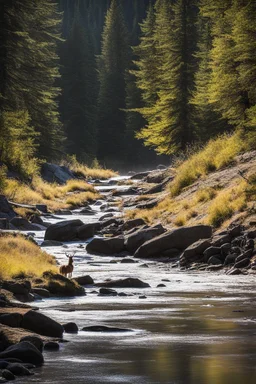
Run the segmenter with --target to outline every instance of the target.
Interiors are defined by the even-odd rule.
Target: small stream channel
[[[57,247],[43,248],[49,253],[53,254],[61,264],[66,263],[65,253],[75,251],[75,268],[72,276],[89,275],[97,282],[109,279],[135,277],[150,284],[151,288],[139,289],[115,289],[119,293],[123,292],[129,295],[112,297],[98,296],[98,290],[93,287],[86,287],[86,296],[74,298],[53,298],[35,302],[42,312],[62,323],[73,321],[80,328],[93,325],[105,325],[129,329],[129,332],[110,333],[80,332],[76,335],[63,334],[68,343],[61,343],[60,352],[45,352],[45,365],[36,371],[35,375],[18,382],[23,383],[49,383],[54,384],[77,383],[131,383],[154,384],[158,383],[181,384],[252,384],[256,382],[256,315],[255,276],[227,276],[222,273],[190,272],[181,272],[167,264],[138,260],[131,264],[121,263],[122,257],[96,256],[87,254],[85,248],[86,242],[64,243],[69,248]],[[83,216],[77,211],[71,216],[63,216],[51,220],[52,223],[59,221],[79,218],[85,223],[97,221],[102,214],[98,205],[93,205],[97,213],[93,216]],[[43,241],[44,232],[38,232],[35,237],[39,244]],[[163,283],[166,287],[156,287]]]

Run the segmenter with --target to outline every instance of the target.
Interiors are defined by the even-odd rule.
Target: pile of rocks
[[[255,246],[256,230],[254,229],[245,231],[241,224],[230,228],[217,234],[211,238],[194,243],[184,251],[180,258],[180,267],[189,267],[195,263],[199,265],[200,269],[217,270],[226,267],[228,274],[237,274],[245,272],[244,269],[248,270],[249,269],[256,270],[256,255]]]

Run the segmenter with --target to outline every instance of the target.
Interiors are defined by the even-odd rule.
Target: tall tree
[[[96,77],[94,48],[91,42],[88,29],[83,28],[79,10],[77,7],[70,33],[62,48],[62,87],[63,89],[60,106],[62,119],[67,137],[67,151],[71,154],[76,154],[79,160],[87,162],[91,162],[96,155],[96,129],[95,125],[96,111]]]
[[[156,17],[154,35],[154,40],[156,55],[150,59],[156,61],[157,69],[157,74],[153,76],[157,84],[157,90],[148,94],[144,90],[144,100],[147,102],[145,98],[156,98],[153,107],[145,108],[141,110],[142,115],[146,118],[147,124],[141,131],[138,137],[144,139],[145,145],[152,147],[159,153],[170,154],[180,149],[184,149],[188,143],[192,141],[194,137],[190,99],[193,89],[195,69],[195,59],[194,55],[196,48],[196,36],[195,23],[197,16],[197,9],[191,1],[185,0],[177,0],[176,2],[165,0],[157,0],[155,7],[155,13]],[[138,75],[138,85],[141,89],[146,88],[144,78],[141,84]],[[143,64],[143,54],[141,59],[138,63],[138,68]]]
[[[127,29],[125,24],[121,6],[118,0],[113,0],[107,13],[102,38],[102,47],[101,54],[98,59],[100,88],[98,106],[98,141],[99,145],[98,156],[100,160],[106,164],[112,164],[123,157],[123,142],[125,130],[125,114],[124,110],[125,106],[125,75],[128,64],[129,56],[128,36]]]
[[[226,120],[222,118],[221,114],[215,111],[212,103],[210,103],[210,86],[212,70],[211,69],[211,58],[210,56],[212,47],[211,24],[211,20],[207,17],[200,15],[197,26],[198,28],[198,39],[196,56],[198,60],[198,66],[195,75],[195,89],[191,100],[191,104],[194,105],[194,110],[193,121],[195,125],[195,134],[197,140],[203,142],[208,140],[213,136],[219,133],[226,131],[230,128]]]
[[[28,113],[28,105],[25,103],[24,96],[28,89],[26,78],[27,73],[24,69],[27,63],[33,61],[34,55],[33,45],[29,37],[30,20],[28,10],[30,5],[28,1],[14,3],[6,0],[1,0],[0,3],[0,103],[0,162],[7,164],[9,168],[18,171],[25,177],[30,176],[37,169],[36,162],[34,158],[35,148],[34,140],[36,135],[32,125],[30,117]]]

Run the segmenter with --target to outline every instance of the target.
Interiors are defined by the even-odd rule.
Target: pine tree
[[[96,100],[95,87],[96,77],[94,51],[92,44],[90,42],[89,32],[83,27],[78,8],[75,13],[71,31],[62,49],[62,85],[63,91],[61,99],[61,113],[67,137],[67,150],[69,154],[76,154],[79,160],[87,162],[91,162],[96,155],[96,129],[95,125],[96,109]]]
[[[57,101],[60,90],[56,85],[56,81],[59,77],[59,58],[57,54],[57,44],[61,41],[60,36],[60,29],[61,17],[57,11],[57,5],[50,0],[36,0],[33,5],[30,1],[29,18],[29,36],[31,43],[31,50],[33,53],[33,60],[30,62],[26,61],[24,69],[28,86],[28,90],[23,96],[33,125],[38,133],[40,134],[38,142],[39,146],[38,152],[41,157],[51,159],[59,157],[62,148],[63,136],[62,127],[60,123]]]
[[[241,127],[245,132],[248,130],[254,132],[254,137],[255,139],[256,123],[256,58],[255,54],[256,50],[256,41],[255,37],[256,31],[256,5],[255,1],[248,1],[236,0],[233,9],[236,16],[233,25],[233,36],[235,44],[235,60],[237,67],[239,86],[241,91],[243,104],[245,109],[244,121],[241,121]]]
[[[195,90],[190,103],[195,106],[193,119],[195,127],[196,140],[203,142],[208,140],[213,136],[219,133],[226,131],[230,128],[226,120],[223,119],[220,113],[218,113],[214,110],[213,105],[209,102],[210,96],[210,90],[209,90],[211,78],[210,55],[212,47],[211,26],[210,19],[200,16],[198,22],[198,45],[197,43],[198,50],[196,54],[198,61],[198,67],[195,76]]]
[[[102,50],[98,60],[100,89],[99,93],[98,110],[98,141],[99,145],[98,156],[100,161],[110,165],[118,159],[122,159],[123,155],[123,148],[125,128],[125,114],[124,110],[125,106],[125,75],[128,64],[129,55],[128,42],[128,35],[121,7],[118,0],[113,0],[107,13],[102,38]]]
[[[28,111],[28,107],[24,101],[24,95],[27,90],[26,77],[23,69],[27,62],[33,59],[33,53],[31,49],[29,34],[29,20],[28,15],[25,11],[29,6],[29,2],[25,1],[20,4],[15,3],[5,0],[1,0],[0,3],[0,102],[0,162],[6,164],[9,168],[19,172],[24,177],[30,177],[37,169],[36,159],[34,157],[36,148],[34,142],[36,136]]]
[[[155,50],[156,54],[150,59],[156,61],[157,74],[153,76],[156,82],[154,91],[148,94],[144,93],[144,100],[146,104],[149,97],[153,100],[154,106],[140,110],[147,121],[147,125],[142,130],[138,137],[144,139],[145,145],[155,148],[158,153],[170,154],[180,149],[184,149],[194,138],[191,115],[192,116],[190,100],[193,89],[193,84],[195,68],[195,60],[194,55],[195,49],[196,35],[194,26],[197,15],[197,8],[187,0],[178,0],[174,3],[167,0],[158,0],[155,7],[156,15],[154,38]],[[143,91],[144,83],[144,78],[141,83],[136,83]],[[142,65],[143,61],[139,60],[138,65]]]

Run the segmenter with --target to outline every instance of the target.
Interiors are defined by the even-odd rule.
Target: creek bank
[[[136,261],[133,257],[149,259],[168,262],[173,266],[188,270],[212,270],[216,271],[222,269],[231,274],[240,273],[245,274],[255,271],[255,252],[254,248],[255,230],[244,230],[244,228],[233,225],[227,230],[216,234],[212,233],[213,228],[199,226],[180,228],[171,230],[160,225],[152,226],[147,226],[144,220],[140,219],[125,221],[117,217],[113,217],[109,220],[102,220],[96,223],[85,224],[80,220],[65,221],[61,223],[49,225],[48,234],[55,231],[59,237],[63,236],[62,240],[48,239],[44,241],[59,241],[59,243],[52,243],[52,246],[62,246],[64,241],[70,241],[70,236],[75,240],[80,241],[78,234],[83,232],[84,240],[88,240],[96,234],[99,238],[94,238],[86,247],[87,252],[93,255],[96,253],[104,255],[119,256],[130,254],[129,260]],[[75,282],[81,285],[88,285],[100,287],[99,296],[115,296],[128,295],[124,292],[119,293],[112,288],[150,288],[149,284],[131,278],[96,282],[88,275],[74,278],[71,282]],[[59,295],[70,296],[67,292],[61,291],[62,282],[68,283],[62,275],[46,273],[41,279],[36,279],[30,291],[25,294],[48,295],[52,296]],[[86,327],[88,331],[111,332],[107,327],[100,325]],[[24,314],[18,313],[12,318],[13,324],[20,324]],[[79,329],[75,324],[69,325],[65,324],[67,332],[76,333]],[[107,204],[102,211],[109,210],[110,198],[106,197]],[[91,231],[90,236],[85,235],[87,229]],[[58,283],[58,288],[52,283],[55,279]],[[159,284],[157,288],[164,288],[165,284]],[[141,294],[139,298],[146,299],[146,295]],[[121,332],[129,329],[115,328]],[[86,293],[84,289],[80,291],[82,296]],[[48,284],[44,282],[48,277]],[[124,261],[129,259],[123,258]],[[104,218],[109,219],[109,216]]]

